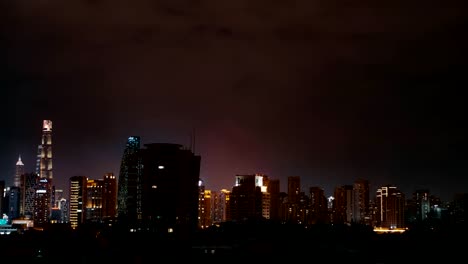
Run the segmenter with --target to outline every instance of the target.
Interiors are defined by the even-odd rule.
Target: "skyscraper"
[[[145,230],[156,232],[169,232],[173,231],[179,234],[185,234],[197,228],[198,218],[198,202],[199,190],[198,186],[201,158],[188,149],[183,148],[181,144],[159,143],[145,144],[143,149],[139,149],[140,141],[139,137],[129,137],[124,152],[122,160],[118,186],[118,220],[136,228],[145,227]]]
[[[40,168],[40,178],[46,178],[49,180],[53,180],[52,165],[52,120],[43,120],[42,135],[41,147]]]
[[[103,207],[104,179],[88,179],[86,185],[86,201],[85,206],[86,210],[85,220],[91,222],[97,223],[102,221],[103,217],[102,211]]]
[[[142,223],[155,231],[170,232],[172,229],[177,235],[185,236],[196,230],[198,222],[198,205],[200,170],[201,157],[195,154],[189,149],[183,148],[183,146],[178,144],[164,143],[153,143],[149,144],[144,144],[145,148],[141,149],[139,155],[141,159],[141,196],[137,193],[137,202],[141,204],[141,215]]]
[[[370,192],[370,188],[369,181],[365,179],[358,179],[354,182],[353,189],[353,203],[352,208],[353,212],[352,213],[353,223],[366,224],[370,224],[369,207]]]
[[[137,210],[137,202],[136,198],[137,192],[137,182],[140,176],[139,171],[139,163],[137,154],[138,154],[140,147],[140,137],[136,136],[130,136],[127,140],[122,158],[120,168],[120,172],[118,182],[118,214],[119,218],[123,218],[127,219],[132,218],[136,218]]]
[[[51,187],[49,179],[45,178],[40,178],[36,185],[35,189],[34,206],[34,215],[33,217],[34,225],[40,227],[46,225],[49,221],[52,207],[51,206]]]
[[[394,186],[383,186],[377,189],[376,200],[377,209],[379,218],[377,220],[377,226],[380,227],[393,229],[396,228],[404,228],[405,226],[404,216],[405,200],[405,195]]]
[[[36,223],[45,224],[49,219],[54,200],[53,185],[53,177],[52,148],[52,120],[43,120],[42,129],[41,146],[37,149],[41,151],[40,155],[39,170],[39,181],[36,192],[34,214],[34,221],[36,225]]]
[[[38,182],[38,174],[34,173],[26,173],[21,176],[21,196],[20,215],[25,217],[27,219],[32,219],[34,212],[34,207],[36,191],[36,186]]]
[[[21,179],[21,175],[24,174],[24,165],[21,159],[21,157],[20,155],[16,164],[16,168],[14,180],[14,186],[16,187],[20,187]]]
[[[86,176],[74,176],[70,178],[69,187],[69,218],[70,224],[73,229],[77,228],[79,225],[84,223],[86,215],[87,194],[86,190],[87,184],[87,180],[88,180]]]

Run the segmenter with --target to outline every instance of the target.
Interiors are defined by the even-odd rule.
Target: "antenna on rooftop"
[[[192,128],[192,131],[190,135],[190,145],[189,149],[194,153],[195,153],[195,128]]]

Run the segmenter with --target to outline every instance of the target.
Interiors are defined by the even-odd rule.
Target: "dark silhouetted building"
[[[333,207],[333,215],[332,219],[334,224],[352,224],[353,200],[353,185],[344,185],[335,188],[334,194]]]
[[[370,185],[368,180],[363,179],[359,179],[354,182],[353,189],[353,193],[352,216],[352,222],[358,224],[364,224],[371,225],[371,219],[369,215],[370,190]]]
[[[20,188],[15,186],[11,186],[7,192],[7,200],[8,210],[7,214],[10,221],[14,219],[17,219],[20,215]]]
[[[280,196],[280,181],[277,179],[270,179],[268,182],[268,191],[270,195],[270,220],[277,222],[279,222],[281,218],[280,215],[280,203],[281,205],[279,194]]]
[[[139,155],[140,145],[140,137],[136,136],[130,136],[127,140],[120,166],[120,172],[118,182],[118,203],[117,214],[121,221],[128,221],[131,219],[141,219],[141,203],[137,203],[137,196],[140,196],[139,199],[141,200],[141,182],[140,163],[141,163]]]
[[[139,137],[130,137],[127,142],[122,161],[118,187],[118,221],[132,229],[151,232],[184,234],[197,230],[198,223],[199,179],[201,158],[179,144],[163,143],[157,143],[145,144],[143,149],[138,149],[140,142]]]
[[[309,188],[310,205],[309,210],[310,208],[310,214],[309,221],[307,221],[307,224],[314,224],[321,223],[319,224],[329,223],[328,214],[328,202],[323,189],[317,186],[314,186]]]
[[[105,173],[103,181],[104,181],[102,203],[102,217],[103,219],[110,218],[115,218],[117,214],[117,183],[115,175],[112,173]]]
[[[258,220],[270,217],[269,216],[269,210],[266,213],[264,206],[269,205],[269,196],[262,195],[266,192],[267,186],[264,185],[263,181],[264,175],[258,174],[249,174],[247,175],[235,175],[235,185],[232,189],[229,200],[229,207],[230,217],[229,221],[237,221]],[[268,199],[266,202],[264,197]],[[268,215],[265,214],[268,212]]]
[[[196,230],[198,221],[198,187],[200,172],[201,157],[194,154],[191,150],[182,148],[182,145],[165,143],[155,143],[151,144],[145,144],[145,148],[140,150],[142,165],[141,173],[142,177],[142,199],[140,200],[142,207],[142,220],[159,231],[173,230],[177,230],[181,232]]]

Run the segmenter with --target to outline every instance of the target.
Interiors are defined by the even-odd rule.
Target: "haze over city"
[[[190,145],[192,132],[195,136],[195,153],[201,156],[201,176],[208,189],[232,188],[235,174],[263,173],[280,181],[284,190],[288,176],[300,176],[303,187],[321,186],[329,196],[337,185],[351,184],[358,178],[368,179],[373,187],[391,183],[408,194],[417,189],[426,189],[448,201],[455,193],[468,191],[466,146],[465,101],[459,93],[466,85],[466,41],[461,30],[467,26],[465,3],[461,1],[362,1],[346,4],[335,1],[269,1],[265,0],[135,1],[34,1],[0,1],[1,47],[7,52],[2,64],[2,143],[0,147],[0,179],[12,183],[17,159],[21,156],[28,172],[34,171],[37,147],[40,143],[42,119],[53,121],[54,181],[58,188],[66,189],[70,177],[81,174],[96,179],[108,172],[118,173],[125,143],[128,136],[140,136],[143,143],[166,142]]]

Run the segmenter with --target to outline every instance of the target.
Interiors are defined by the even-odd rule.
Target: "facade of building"
[[[213,223],[212,209],[213,209],[212,191],[210,190],[205,190],[203,185],[203,191],[200,192],[202,197],[200,198],[199,203],[199,225],[198,227],[203,229],[206,228],[210,227]]]
[[[87,180],[88,180],[86,176],[74,176],[70,178],[69,185],[69,221],[71,228],[76,229],[77,227],[85,222],[86,215],[87,193],[86,189],[87,187]]]
[[[377,189],[376,200],[377,211],[378,217],[377,222],[377,226],[383,228],[392,229],[401,228],[405,228],[405,195],[401,192],[394,186],[384,186]]]
[[[104,174],[103,183],[104,183],[103,187],[102,206],[102,219],[115,218],[117,214],[117,182],[114,173],[109,172]]]
[[[39,180],[38,174],[34,173],[25,173],[21,175],[20,192],[21,196],[20,203],[20,216],[21,216],[27,219],[33,219],[34,211],[34,207],[36,192],[36,186]]]
[[[34,209],[33,219],[35,227],[43,227],[48,224],[50,219],[51,213],[51,199],[52,189],[51,184],[48,178],[39,178],[35,188],[34,204],[33,211]]]
[[[280,197],[279,199],[280,192],[280,181],[277,179],[270,179],[268,182],[268,191],[270,195],[270,217],[269,219],[276,222],[280,221],[281,217],[280,216]]]
[[[269,201],[264,203],[265,194],[267,191],[267,187],[263,183],[263,179],[264,175],[258,174],[250,174],[246,175],[235,175],[235,183],[230,194],[229,205],[230,221],[235,221],[258,220],[265,218],[265,210],[264,206],[269,206]],[[267,212],[269,212],[268,208]]]
[[[103,218],[103,213],[102,209],[104,192],[104,180],[102,179],[96,180],[88,179],[86,189],[86,202],[85,206],[86,208],[86,212],[85,220],[91,222],[102,222]]]
[[[218,224],[226,221],[229,217],[228,218],[229,213],[229,209],[230,191],[226,189],[223,189],[219,191],[212,191],[211,194],[213,202],[213,210],[212,208],[213,222],[214,224]]]
[[[20,188],[15,186],[11,186],[8,190],[7,192],[8,200],[7,202],[8,206],[8,210],[7,214],[10,221],[19,217],[20,215]]]

